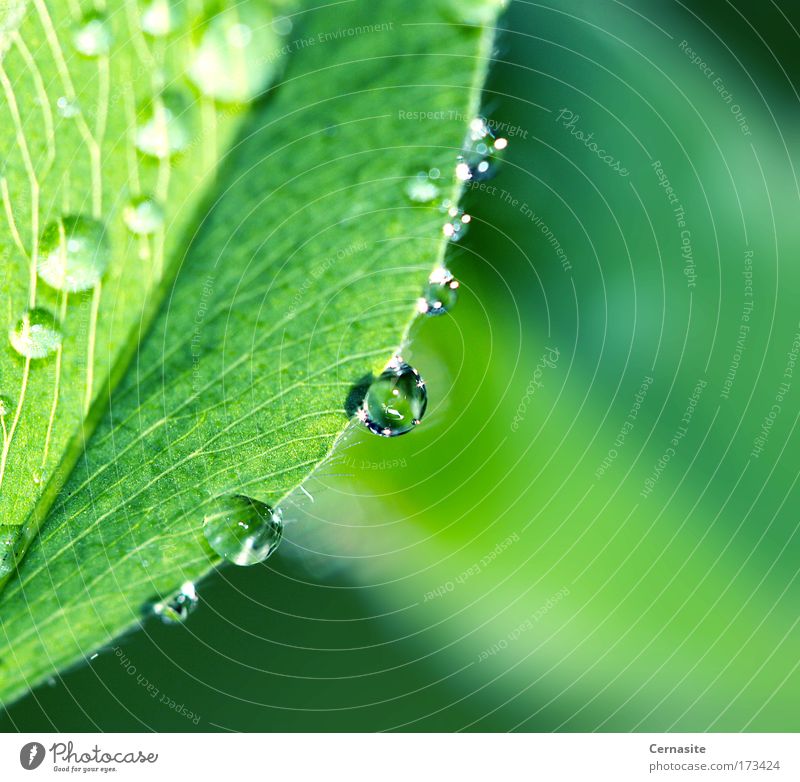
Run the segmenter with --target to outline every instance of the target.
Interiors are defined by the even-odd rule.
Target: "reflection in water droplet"
[[[494,176],[499,160],[500,153],[506,150],[508,143],[506,138],[496,138],[485,119],[479,117],[473,120],[470,124],[465,142],[456,167],[456,177],[462,181],[483,181]]]
[[[174,32],[181,24],[183,20],[182,10],[174,0],[151,0],[142,10],[140,21],[142,29],[145,33],[153,37],[165,37]]]
[[[40,239],[37,275],[54,289],[71,292],[83,291],[92,288],[98,283],[109,263],[110,253],[104,226],[96,220],[78,215],[69,215],[47,225],[44,230]]]
[[[131,199],[125,207],[123,213],[123,218],[128,229],[133,233],[139,235],[150,235],[156,232],[164,225],[164,211],[156,200],[149,196],[141,195]]]
[[[195,609],[199,601],[194,584],[187,580],[177,592],[165,600],[152,605],[152,612],[161,618],[164,623],[169,624],[182,623]]]
[[[281,511],[256,500],[241,495],[217,498],[205,515],[203,532],[211,548],[223,558],[237,565],[244,566],[252,565],[263,561],[275,551],[282,537],[283,525]]]
[[[73,30],[72,39],[75,49],[81,54],[87,57],[96,57],[108,54],[111,46],[112,38],[111,30],[108,22],[104,15],[96,11],[92,11],[83,17]]]
[[[202,93],[215,100],[226,103],[247,103],[265,91],[274,80],[283,57],[281,28],[286,29],[285,23],[275,24],[269,12],[255,2],[240,2],[236,6],[215,15],[205,22],[196,43],[188,73],[189,78]]]
[[[424,295],[418,300],[418,309],[420,313],[434,316],[443,314],[451,310],[456,303],[459,284],[448,269],[441,267],[433,271],[424,290]]]
[[[80,108],[77,100],[69,98],[65,96],[60,96],[56,102],[57,111],[60,116],[64,118],[73,118],[80,113]]]
[[[437,180],[441,177],[439,170],[434,168],[427,172],[420,172],[409,180],[406,185],[406,194],[412,202],[425,204],[435,202],[439,196],[440,190]]]
[[[468,225],[471,220],[471,216],[458,207],[445,205],[447,217],[447,220],[442,228],[444,236],[453,241],[458,241],[465,235]]]
[[[62,343],[62,335],[58,322],[52,314],[40,307],[27,310],[9,333],[9,340],[12,347],[22,356],[33,359],[42,359],[54,353]]]
[[[184,103],[176,93],[168,92],[156,98],[138,126],[136,132],[135,143],[138,150],[146,155],[160,159],[166,159],[182,151],[188,146],[190,138],[185,118],[186,108]]]
[[[509,0],[439,0],[440,6],[448,18],[454,21],[470,25],[481,25],[494,24],[498,14],[504,10],[508,5]]]
[[[427,390],[424,382],[416,370],[403,361],[402,357],[396,356],[389,365],[371,385],[358,412],[357,416],[371,432],[386,437],[397,436],[408,432],[419,423],[425,412],[427,404]]]

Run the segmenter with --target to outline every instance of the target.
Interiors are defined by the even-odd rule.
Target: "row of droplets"
[[[275,551],[283,535],[282,510],[242,495],[216,498],[204,516],[203,531],[207,543],[218,556],[237,565],[246,566],[263,562]],[[372,382],[356,415],[369,431],[384,437],[392,437],[409,432],[421,421],[427,406],[426,385],[419,372],[396,355],[377,379]],[[488,121],[478,117],[470,123],[464,147],[457,159],[455,175],[462,182],[486,180],[495,174],[500,154],[507,146],[507,140],[495,137]],[[407,197],[416,204],[432,205],[441,209],[445,216],[443,234],[452,241],[457,241],[463,236],[470,221],[470,216],[446,200],[440,200],[441,172],[436,168],[412,177],[406,188]],[[455,304],[459,283],[445,266],[433,270],[418,302],[418,310],[422,315],[437,316],[448,312]],[[187,580],[174,595],[152,605],[152,611],[167,624],[183,622],[199,603],[195,585]]]
[[[264,92],[276,77],[282,58],[281,45],[293,25],[288,17],[273,17],[262,4],[252,2],[239,4],[203,20],[193,38],[191,58],[186,71],[187,79],[206,97],[223,104],[245,104]],[[100,220],[81,214],[67,214],[49,223],[40,235],[38,243],[37,276],[54,290],[68,293],[80,292],[96,288],[109,265],[111,254],[106,227]],[[167,159],[185,150],[192,139],[185,118],[189,99],[173,89],[157,95],[142,114],[135,130],[134,145],[145,158],[160,160]],[[31,307],[24,312],[9,331],[9,341],[13,349],[25,358],[36,360],[47,358],[58,350],[63,340],[61,325],[55,315],[45,308]],[[113,33],[105,13],[94,10],[84,15],[71,31],[72,45],[81,56],[94,59],[109,56],[113,42]],[[164,38],[183,30],[187,20],[183,8],[170,0],[151,0],[142,8],[139,20],[142,32],[154,38]],[[164,208],[152,194],[139,194],[129,199],[122,212],[124,223],[134,236],[153,236],[164,227]],[[77,117],[81,110],[75,99],[62,96],[56,102],[58,113],[65,118]]]

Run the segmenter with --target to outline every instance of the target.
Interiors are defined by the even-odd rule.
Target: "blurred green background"
[[[410,436],[388,441],[354,429],[338,453],[286,510],[288,524],[282,549],[262,567],[223,569],[199,586],[202,606],[183,627],[150,623],[8,709],[0,720],[2,730],[538,730],[800,730],[800,651],[797,514],[800,317],[798,290],[798,7],[791,2],[728,3],[589,0],[536,4],[516,0],[505,17],[485,101],[488,114],[511,142],[505,164],[496,179],[467,193],[471,231],[450,257],[462,294],[452,315],[420,321],[404,354],[428,381],[431,402],[424,423]]]

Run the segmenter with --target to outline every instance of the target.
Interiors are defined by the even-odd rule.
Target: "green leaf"
[[[44,310],[61,323],[62,346],[48,357],[31,360],[7,345],[0,353],[0,393],[6,399],[0,455],[0,581],[12,570],[16,555],[36,529],[82,450],[86,435],[107,403],[106,387],[115,382],[129,361],[138,337],[162,299],[158,282],[169,279],[188,232],[195,229],[198,203],[223,150],[230,145],[244,112],[234,107],[219,108],[179,80],[191,52],[191,39],[185,27],[168,37],[150,38],[141,30],[139,5],[129,0],[99,23],[111,40],[108,56],[86,57],[77,50],[74,40],[80,21],[76,7],[69,3],[19,0],[0,9],[0,143],[4,155],[0,172],[0,256],[3,335],[8,332],[30,306]],[[100,283],[86,290],[61,291],[60,276],[36,271],[48,256],[48,243],[58,247],[60,220],[68,237],[72,215],[97,226],[91,237],[109,248],[109,263]],[[182,103],[179,122],[187,137],[180,155],[159,159],[136,150],[136,131],[166,99]],[[127,228],[123,213],[130,200],[145,194],[163,205],[163,222],[147,235],[136,235]]]
[[[0,700],[10,700],[47,675],[81,659],[119,633],[138,624],[149,600],[170,595],[183,581],[198,579],[218,561],[201,534],[204,510],[215,497],[239,493],[278,507],[329,454],[351,418],[353,390],[381,369],[406,339],[424,280],[446,251],[440,210],[411,203],[403,194],[410,177],[436,166],[444,173],[444,195],[456,200],[459,190],[450,173],[469,118],[477,109],[492,40],[492,30],[453,23],[436,3],[393,0],[330,5],[300,15],[290,37],[287,71],[275,94],[249,116],[239,142],[224,162],[219,199],[197,232],[155,321],[19,571],[0,598]]]

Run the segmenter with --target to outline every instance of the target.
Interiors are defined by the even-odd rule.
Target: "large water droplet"
[[[186,581],[177,592],[165,600],[154,604],[152,608],[153,613],[161,618],[165,624],[174,624],[184,622],[197,606],[199,600],[193,582]]]
[[[418,309],[420,313],[434,316],[443,314],[451,310],[456,303],[459,284],[450,271],[443,266],[433,271],[421,297],[418,302]]]
[[[112,41],[111,29],[107,20],[103,14],[95,10],[86,14],[73,29],[72,39],[75,49],[81,54],[87,57],[96,57],[108,54]]]
[[[440,4],[444,13],[451,19],[464,24],[475,25],[481,25],[494,24],[498,14],[507,7],[509,0],[440,0]]]
[[[419,423],[425,412],[427,404],[427,392],[425,384],[417,371],[397,356],[371,385],[357,414],[358,418],[365,424],[370,431],[381,436],[390,437],[397,436],[408,432]]]
[[[507,148],[507,138],[497,138],[484,118],[475,118],[470,124],[462,151],[458,158],[456,173],[457,178],[462,181],[483,181],[495,175],[501,153]]]
[[[174,32],[181,24],[183,20],[182,9],[172,0],[151,0],[142,10],[140,19],[142,30],[147,34],[153,37],[165,37]]]
[[[408,181],[406,185],[406,194],[410,200],[416,203],[426,204],[434,202],[438,199],[440,192],[440,187],[438,183],[440,176],[440,171],[437,169],[431,169],[428,171],[419,173]]]
[[[190,139],[189,131],[184,116],[186,108],[182,100],[174,93],[170,92],[155,98],[136,130],[135,143],[138,150],[143,154],[160,159],[166,159],[182,151],[188,146]]]
[[[123,218],[129,230],[138,235],[150,235],[156,232],[163,226],[164,220],[163,210],[158,202],[150,196],[141,195],[131,199],[125,207],[123,213]]]
[[[456,206],[449,206],[445,205],[447,220],[444,224],[442,229],[444,236],[453,241],[458,241],[466,234],[467,228],[471,220],[471,216]]]
[[[243,2],[208,19],[202,26],[188,71],[189,78],[202,93],[218,101],[226,103],[247,103],[265,91],[274,80],[283,57],[281,49],[283,40],[279,30],[286,25],[274,25],[271,14],[255,2]]]
[[[237,565],[244,566],[256,564],[263,561],[274,552],[282,537],[283,524],[281,511],[244,495],[217,498],[205,515],[203,530],[208,543],[215,552],[225,559]]]
[[[62,343],[62,335],[59,324],[53,315],[40,307],[27,310],[9,333],[9,341],[13,348],[22,356],[33,359],[42,359],[54,353]]]
[[[110,253],[104,226],[94,219],[78,215],[69,215],[47,225],[42,234],[39,247],[40,254],[37,269],[38,276],[53,288],[64,291],[75,292],[92,288],[98,283],[109,263]]]

